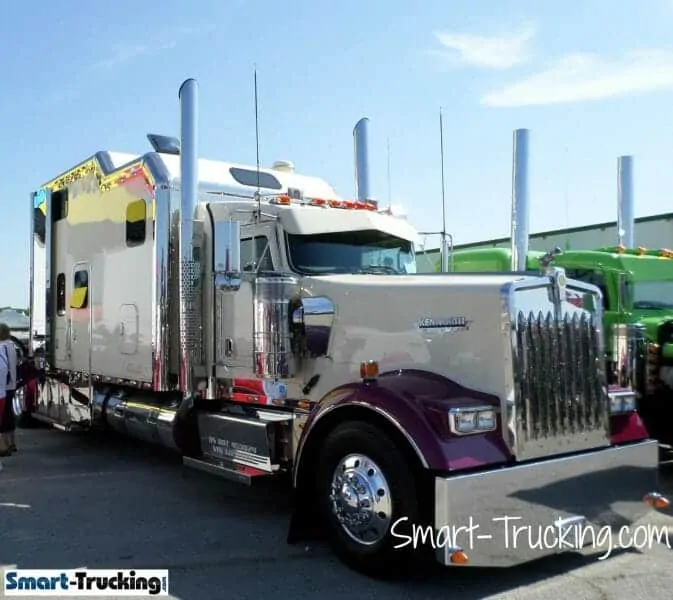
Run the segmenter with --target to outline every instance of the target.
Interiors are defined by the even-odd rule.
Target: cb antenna
[[[259,126],[258,103],[257,69],[255,64],[254,69],[254,99],[255,121],[255,132],[256,154],[257,180],[257,193],[256,191],[257,202],[258,218],[261,213],[261,182],[260,162],[259,141]]]
[[[441,250],[442,272],[448,271],[449,256],[447,250],[446,214],[445,183],[445,171],[444,148],[444,133],[442,107],[440,107],[439,112],[440,142],[441,177],[442,219],[441,242]]]

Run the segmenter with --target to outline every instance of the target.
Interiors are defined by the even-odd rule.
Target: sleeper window
[[[89,284],[88,279],[88,269],[80,269],[75,271],[73,281],[73,290],[71,296],[70,308],[81,309],[87,308],[88,304],[88,288]]]
[[[146,238],[147,207],[145,200],[141,199],[128,203],[126,210],[126,242],[127,246],[135,246],[143,244]]]

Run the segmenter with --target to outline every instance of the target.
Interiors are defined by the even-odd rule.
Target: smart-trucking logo
[[[127,596],[139,597],[144,596],[168,596],[168,570],[98,570],[80,569],[78,570],[6,570],[4,574],[4,593],[5,597],[18,596],[43,596],[60,597],[77,596],[81,597],[108,596],[120,597]]]

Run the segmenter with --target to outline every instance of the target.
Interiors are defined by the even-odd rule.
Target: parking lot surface
[[[273,484],[255,490],[183,468],[177,458],[128,440],[74,436],[51,430],[19,430],[20,453],[2,461],[5,467],[0,473],[0,565],[27,568],[169,568],[171,598],[187,600],[283,598],[300,599],[384,598],[388,600],[459,597],[463,600],[548,598],[582,600],[636,599],[670,599],[673,595],[673,550],[660,543],[645,549],[616,553],[606,560],[597,560],[604,550],[590,550],[584,555],[565,555],[506,570],[438,568],[420,578],[391,583],[367,579],[344,568],[323,545],[286,545],[290,501],[284,487]],[[671,547],[673,543],[673,517],[658,513],[645,522],[669,528]],[[673,495],[673,467],[663,467],[663,489]]]

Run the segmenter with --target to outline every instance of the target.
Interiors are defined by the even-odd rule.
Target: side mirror
[[[240,247],[241,243],[240,222],[229,219],[229,221],[215,221],[213,228],[214,264],[215,284],[217,288],[229,291],[236,291],[240,288],[241,280]]]

